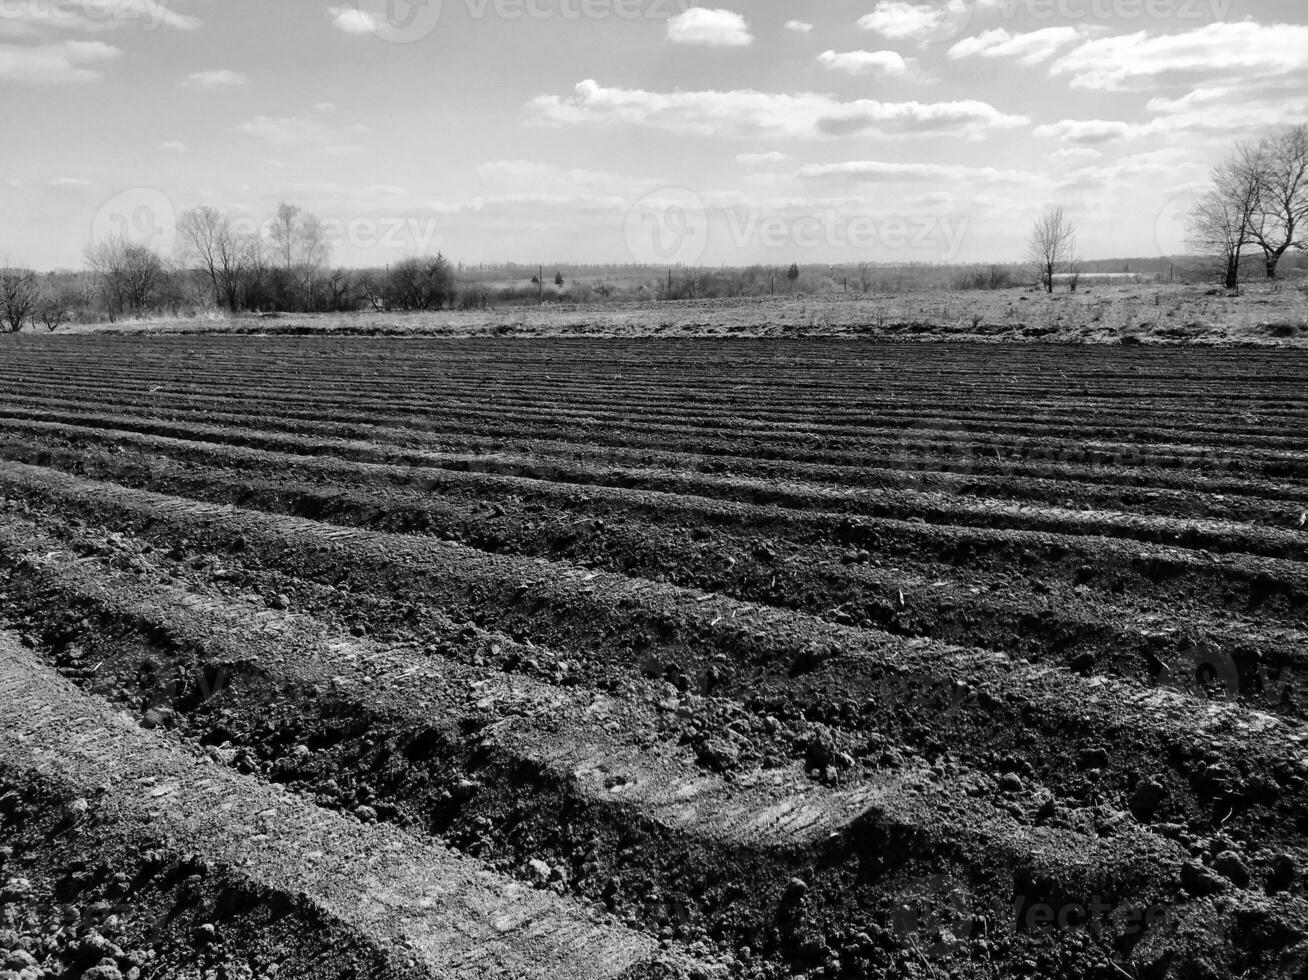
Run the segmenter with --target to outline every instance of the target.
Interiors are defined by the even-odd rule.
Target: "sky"
[[[1308,119],[1308,4],[1295,0],[744,0],[698,6],[679,0],[0,0],[0,264],[79,269],[90,241],[121,235],[171,254],[178,214],[200,205],[219,207],[255,234],[284,201],[318,215],[327,231],[334,265],[380,266],[412,254],[440,251],[458,263],[631,263],[703,265],[1016,261],[1033,222],[1046,207],[1065,207],[1084,258],[1171,256],[1184,251],[1183,215],[1234,142]]]

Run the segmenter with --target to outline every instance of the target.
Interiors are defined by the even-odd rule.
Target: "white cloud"
[[[335,27],[345,33],[355,35],[376,33],[380,25],[372,14],[356,7],[342,6],[330,6],[327,11]]]
[[[785,29],[796,33],[807,34],[813,31],[814,25],[808,22],[797,20],[790,20],[784,24]]]
[[[985,102],[970,100],[931,103],[911,102],[884,102],[865,99],[843,102],[830,95],[813,93],[777,94],[752,90],[651,92],[637,89],[605,88],[593,80],[584,80],[569,97],[546,95],[532,100],[527,107],[534,122],[545,125],[636,125],[682,134],[748,139],[787,138],[811,139],[869,133],[891,136],[936,133],[976,139],[989,132],[1028,125],[1029,117],[1004,113]]]
[[[1308,25],[1266,24],[1244,21],[1212,23],[1184,33],[1153,35],[1143,32],[1089,40],[1061,57],[1051,66],[1051,75],[1069,75],[1072,87],[1098,90],[1121,91],[1153,87],[1162,82],[1183,83],[1200,77],[1209,82],[1224,76],[1241,78],[1272,77],[1288,72],[1303,71],[1308,43]]]
[[[930,3],[914,3],[903,0],[880,0],[872,12],[862,17],[858,23],[860,28],[878,33],[893,40],[908,40],[929,41],[957,35],[971,17],[973,5],[978,0],[934,0]]]
[[[182,141],[164,141],[160,144],[160,148],[168,152],[181,153],[186,151],[186,145]]]
[[[338,107],[334,102],[327,101],[316,103],[313,107],[315,111],[322,113],[331,113],[336,111]]]
[[[523,212],[536,216],[547,213],[564,220],[575,217],[579,213],[602,213],[621,216],[630,205],[630,200],[622,196],[602,196],[579,194],[555,194],[523,192],[517,193],[479,196],[463,201],[427,201],[424,205],[436,214],[475,214],[498,213],[520,222]]]
[[[768,151],[766,152],[750,152],[737,154],[735,158],[737,162],[745,166],[758,166],[782,162],[789,159],[789,154],[778,151]]]
[[[1035,179],[1036,175],[1029,172],[956,164],[906,163],[875,161],[850,161],[833,164],[807,165],[797,171],[796,176],[804,180],[837,179],[864,182],[883,182],[887,183],[920,181],[1025,182]]]
[[[1050,159],[1072,161],[1096,159],[1102,156],[1101,151],[1088,147],[1066,147],[1049,154]]]
[[[1023,65],[1031,66],[1051,60],[1062,48],[1085,40],[1086,34],[1080,27],[1066,26],[1062,27],[1051,27],[1025,33],[1013,33],[1001,28],[986,31],[959,41],[950,48],[949,57],[956,59],[971,56],[1012,59]]]
[[[244,74],[226,69],[218,69],[195,72],[187,75],[182,84],[188,88],[210,92],[226,90],[246,86],[248,79]]]
[[[0,45],[0,80],[34,84],[96,81],[103,76],[95,65],[120,57],[123,52],[117,48],[99,41],[65,41],[42,45]]]
[[[912,59],[906,59],[896,52],[887,50],[875,51],[853,51],[838,53],[829,49],[818,56],[819,62],[828,69],[842,71],[852,75],[878,74],[891,77],[906,77],[913,71],[914,65]]]
[[[79,188],[91,186],[91,181],[81,178],[58,177],[48,181],[48,186],[55,188]]]
[[[78,6],[92,22],[102,23],[112,21],[121,24],[133,24],[141,26],[148,30],[156,28],[161,25],[180,30],[193,30],[201,26],[201,21],[196,17],[178,12],[167,0],[79,0]]]
[[[45,0],[45,2],[9,3],[0,5],[0,36],[12,37],[40,38],[63,32],[98,33],[131,27],[149,32],[164,26],[179,30],[195,30],[203,23],[196,17],[176,11],[167,0],[78,0],[74,2],[60,2]]]
[[[1109,165],[1083,168],[1069,173],[1060,181],[1059,186],[1078,190],[1119,188],[1125,186],[1158,186],[1165,180],[1169,188],[1206,172],[1206,163],[1191,158],[1185,150],[1173,147],[1124,157]]]
[[[667,27],[667,39],[674,43],[729,47],[739,47],[751,45],[753,39],[745,20],[741,15],[729,10],[693,7],[669,20]]]
[[[1084,146],[1094,146],[1133,138],[1148,134],[1152,128],[1150,124],[1140,124],[1096,119],[1090,120],[1076,120],[1066,119],[1055,123],[1038,126],[1034,131],[1034,136],[1057,138],[1063,142]]]

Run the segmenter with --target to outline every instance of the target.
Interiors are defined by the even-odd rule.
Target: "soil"
[[[0,378],[0,688],[0,968],[52,976],[180,976],[974,977],[1163,978],[1308,975],[1308,737],[1305,689],[1308,358],[1296,351],[771,341],[503,340],[101,336],[9,338]],[[99,937],[119,951],[88,962]]]

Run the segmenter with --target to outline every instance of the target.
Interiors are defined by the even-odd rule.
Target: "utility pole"
[[[673,278],[672,280],[673,274],[670,268],[667,275],[667,290],[665,295],[668,299],[672,299]]]
[[[543,265],[538,267],[538,305],[543,306]]]
[[[776,279],[775,270],[773,270],[771,274],[771,282],[770,291],[772,296],[775,296],[775,289]]]

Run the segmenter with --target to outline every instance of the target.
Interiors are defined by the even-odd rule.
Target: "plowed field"
[[[811,341],[463,340],[325,337],[15,337],[6,340],[0,371],[0,975],[121,977],[910,977],[1169,978],[1308,977],[1308,352]]]

